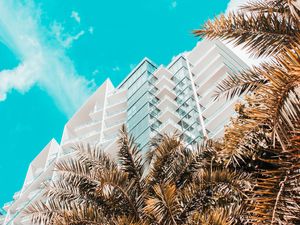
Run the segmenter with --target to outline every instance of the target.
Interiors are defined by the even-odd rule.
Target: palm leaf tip
[[[232,13],[227,16],[222,15],[214,20],[206,22],[201,29],[192,31],[196,36],[211,39],[217,39],[225,40],[232,43],[236,46],[240,45],[248,51],[253,56],[257,57],[275,55],[282,51],[284,47],[291,47],[291,44],[299,42],[298,41],[297,35],[299,35],[299,30],[293,28],[297,27],[296,23],[285,16],[279,17],[275,14],[270,12],[258,14],[251,13],[249,14],[245,14],[238,12],[240,13]]]
[[[129,174],[129,179],[134,178],[138,181],[141,180],[142,175],[144,171],[144,167],[141,153],[134,141],[134,138],[130,135],[128,133],[125,125],[121,126],[120,135],[118,142],[119,146],[119,150],[118,154],[120,162],[124,171]]]
[[[232,99],[237,96],[241,96],[241,95],[250,93],[254,91],[260,87],[268,82],[268,79],[262,76],[260,73],[259,69],[255,68],[253,68],[253,69],[245,71],[243,71],[237,74],[231,74],[217,85],[217,89],[214,94],[215,99],[213,100],[216,100],[223,96],[227,99]]]

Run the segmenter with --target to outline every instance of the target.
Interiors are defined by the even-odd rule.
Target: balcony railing
[[[76,127],[75,130],[76,131],[86,128],[101,122],[102,121],[96,120],[94,121],[89,121],[83,124]]]
[[[33,199],[37,197],[37,195],[38,195],[44,190],[42,189],[37,193],[29,200],[28,200],[20,210],[12,215],[12,216],[6,224],[7,225],[11,224],[16,217],[22,212],[22,208],[23,209],[29,205],[32,201]]]

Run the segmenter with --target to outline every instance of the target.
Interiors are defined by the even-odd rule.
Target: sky
[[[181,52],[192,49],[198,40],[192,34],[192,30],[201,26],[206,20],[235,7],[241,0],[232,1],[226,0],[149,0],[112,0],[108,1],[94,0],[0,0],[0,149],[1,153],[0,162],[1,175],[0,182],[0,206],[12,199],[13,194],[21,188],[29,165],[34,158],[53,137],[60,142],[64,125],[76,110],[101,83],[109,77],[116,86],[145,56],[149,58],[157,64],[167,65],[174,56]]]

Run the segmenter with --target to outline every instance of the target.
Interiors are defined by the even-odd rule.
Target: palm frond
[[[83,164],[88,164],[91,168],[91,170],[103,170],[103,169],[107,170],[114,169],[117,167],[117,163],[110,158],[105,152],[101,150],[101,148],[97,146],[93,146],[89,144],[87,144],[79,143],[79,144],[72,146],[75,151],[75,154],[76,153],[74,157]]]
[[[256,1],[251,0],[240,6],[240,10],[242,10],[246,13],[248,12],[267,13],[274,13],[291,15],[290,9],[287,3],[287,1],[283,1],[279,0],[275,1],[271,0],[254,0]]]
[[[48,184],[44,200],[31,204],[26,211],[31,214],[34,224],[77,225],[104,224],[126,224],[130,225],[141,224],[147,225],[152,224],[164,224],[169,225],[189,223],[196,212],[207,212],[221,206],[228,207],[223,198],[230,196],[229,202],[234,204],[232,199],[239,196],[238,188],[244,188],[238,181],[237,173],[229,171],[232,176],[227,176],[224,172],[214,176],[205,170],[215,171],[223,162],[216,162],[220,157],[218,152],[223,145],[212,141],[207,141],[195,151],[185,148],[183,141],[176,135],[172,136],[164,135],[152,143],[152,155],[150,167],[145,177],[141,178],[141,172],[137,173],[127,168],[142,166],[139,156],[135,156],[136,152],[131,148],[133,141],[127,135],[124,129],[120,140],[122,153],[120,154],[124,161],[120,162],[120,166],[110,161],[104,153],[99,153],[99,149],[91,146],[80,145],[75,149],[76,153],[73,158],[65,158],[56,164],[55,180]],[[211,195],[208,193],[217,193],[219,187],[223,195]],[[237,181],[228,182],[234,177]],[[136,182],[139,178],[143,182]],[[230,219],[234,217],[230,213]],[[235,200],[240,203],[241,199]]]
[[[213,39],[217,38],[231,42],[235,45],[240,45],[246,49],[247,49],[250,54],[257,57],[264,56],[275,55],[282,51],[286,47],[291,48],[293,44],[298,42],[299,30],[290,17],[284,17],[280,18],[272,13],[250,14],[244,14],[240,13],[238,14],[231,14],[226,17],[223,15],[213,21],[206,22],[202,29],[194,31],[194,34],[199,37],[205,37],[209,39]]]
[[[199,212],[195,212],[192,216],[189,222],[189,224],[194,225],[200,224],[203,225],[233,225],[233,221],[230,219],[228,211],[222,208],[218,208],[214,210],[207,213],[203,214]]]
[[[118,151],[119,158],[122,168],[122,170],[128,174],[128,179],[134,179],[138,182],[140,182],[143,174],[144,172],[144,168],[142,160],[142,156],[140,151],[134,141],[133,137],[128,135],[125,125],[123,125],[120,132],[119,145],[119,153]]]
[[[173,171],[172,162],[176,159],[175,155],[181,152],[184,148],[184,142],[180,139],[178,135],[168,136],[170,135],[164,135],[162,138],[156,139],[152,141],[152,146],[150,150],[150,154],[152,155],[148,173],[147,176],[147,182],[150,186],[156,183],[160,183],[169,181],[173,179]]]
[[[110,198],[114,199],[115,197],[115,201],[119,201],[118,203],[116,202],[118,206],[118,207],[122,208],[123,213],[133,215],[134,218],[139,218],[138,205],[138,198],[137,200],[138,195],[138,191],[135,185],[137,181],[133,180],[129,180],[127,174],[117,170],[113,170],[115,171],[110,171],[101,175],[101,182],[102,186],[101,191],[105,194]]]
[[[153,189],[155,194],[147,199],[146,201],[146,205],[144,209],[146,213],[154,216],[159,224],[171,225],[172,224],[177,224],[177,214],[181,207],[178,203],[176,196],[176,188],[175,184],[167,183],[165,184],[158,184],[154,185]]]
[[[265,77],[261,76],[257,71],[258,69],[254,67],[253,69],[247,71],[243,71],[238,74],[231,74],[227,77],[221,82],[217,85],[217,90],[215,93],[215,100],[223,96],[227,99],[232,99],[237,96],[240,96],[244,94],[247,94],[254,91],[261,86],[266,84],[268,81]]]
[[[101,211],[99,211],[93,207],[91,206],[87,207],[83,205],[77,205],[78,209],[76,210],[73,209],[64,211],[62,218],[55,218],[54,220],[54,224],[61,225],[96,225],[103,224],[107,223],[107,222],[106,218],[102,215]]]

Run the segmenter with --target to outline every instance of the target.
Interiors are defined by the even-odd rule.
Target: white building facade
[[[173,59],[169,65],[165,67],[161,66],[157,67],[153,62],[146,58],[130,73],[118,87],[114,87],[110,80],[106,80],[66,124],[60,145],[53,139],[30,164],[22,189],[13,196],[14,200],[4,205],[3,209],[6,211],[6,215],[0,216],[0,224],[11,225],[31,224],[29,218],[24,217],[23,210],[32,202],[42,198],[43,190],[43,183],[52,179],[55,161],[72,155],[72,145],[76,143],[81,142],[98,145],[114,158],[118,149],[117,140],[121,124],[126,124],[129,132],[135,137],[136,142],[143,152],[147,151],[150,139],[159,134],[179,132],[187,145],[198,143],[205,138],[220,138],[224,131],[224,125],[229,122],[230,117],[234,112],[234,105],[238,99],[236,98],[229,101],[222,100],[214,101],[213,96],[216,89],[216,85],[229,74],[247,68],[247,65],[222,43],[217,41],[204,41],[198,43],[196,47],[190,51],[181,54]]]

